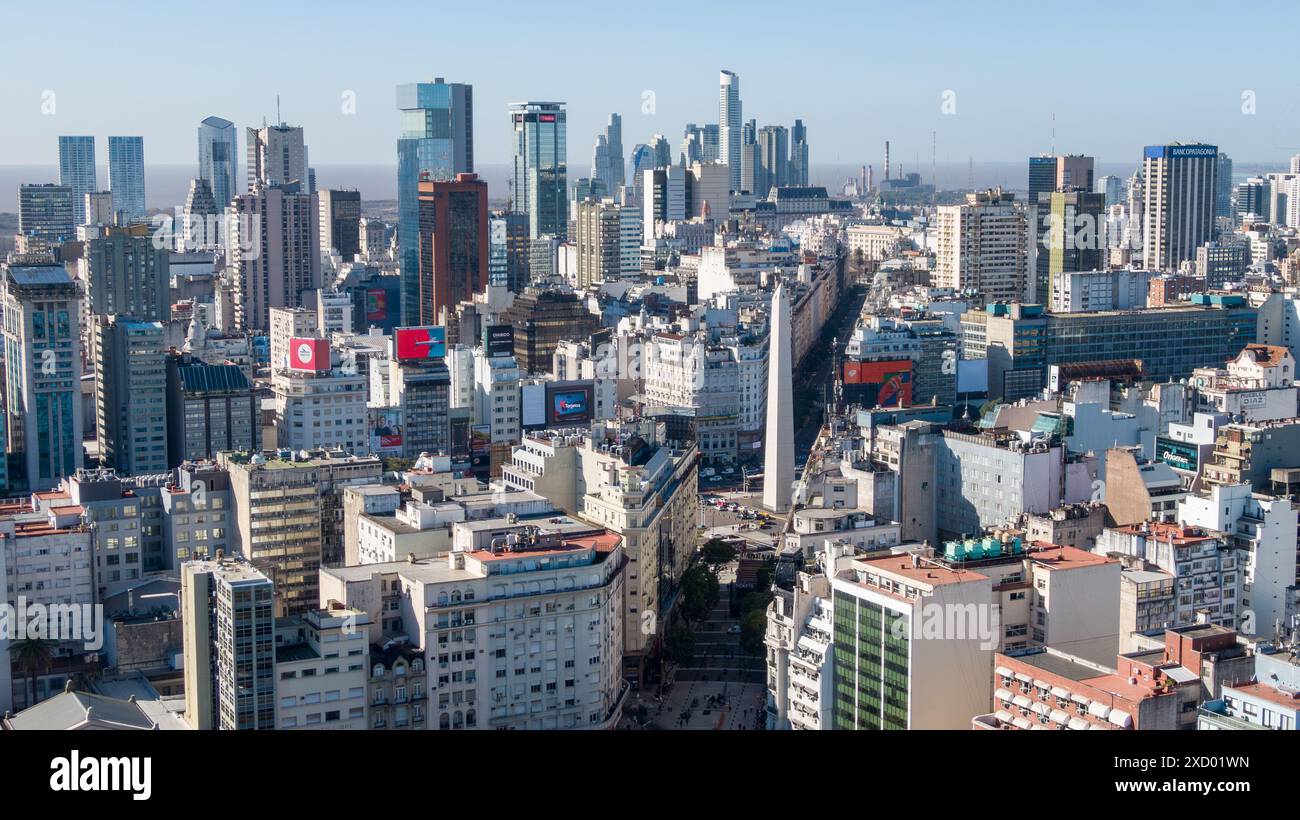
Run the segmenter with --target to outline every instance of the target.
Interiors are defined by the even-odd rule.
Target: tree
[[[49,641],[37,638],[28,638],[14,643],[10,649],[11,656],[16,667],[23,670],[29,676],[31,695],[28,706],[36,705],[38,694],[38,680],[40,675],[49,670],[52,664],[54,643]]]
[[[732,560],[737,556],[737,551],[733,546],[718,538],[712,538],[703,545],[702,552],[704,561],[710,564],[721,564]]]
[[[688,664],[693,658],[695,643],[695,636],[684,624],[674,623],[666,632],[663,648],[663,654],[665,659],[677,666]]]
[[[716,604],[720,593],[720,586],[716,575],[703,564],[695,564],[684,573],[681,582],[683,599],[681,612],[688,621],[697,622],[704,620]]]
[[[746,652],[757,655],[763,653],[767,618],[765,609],[756,609],[744,615],[741,620],[741,631],[740,646]]]

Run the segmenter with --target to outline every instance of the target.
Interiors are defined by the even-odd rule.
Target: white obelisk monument
[[[795,470],[792,387],[791,320],[789,303],[783,284],[778,284],[773,295],[770,316],[770,322],[765,443],[763,506],[770,511],[782,513],[789,511]]]

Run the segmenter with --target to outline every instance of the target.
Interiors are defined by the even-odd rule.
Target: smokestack
[[[884,157],[885,181],[890,181],[890,143],[886,139],[884,149]]]

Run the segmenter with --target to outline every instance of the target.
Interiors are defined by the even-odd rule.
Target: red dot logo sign
[[[305,366],[309,366],[313,364],[314,352],[314,348],[308,343],[304,342],[298,345],[296,352],[297,359],[300,365]]]

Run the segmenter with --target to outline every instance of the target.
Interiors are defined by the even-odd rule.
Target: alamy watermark
[[[10,641],[41,640],[56,642],[80,642],[86,651],[96,652],[104,646],[104,618],[102,604],[52,604],[28,603],[25,596],[19,595],[15,603],[5,602],[0,605],[0,636]]]

